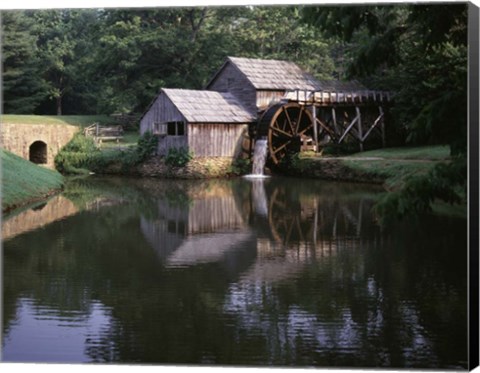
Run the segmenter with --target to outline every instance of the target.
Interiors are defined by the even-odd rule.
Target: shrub
[[[72,139],[56,156],[54,160],[56,169],[61,173],[70,174],[83,174],[88,173],[92,160],[96,156],[101,152],[96,146],[92,138],[85,137],[82,133],[77,133]]]
[[[78,134],[59,152],[55,158],[55,165],[58,171],[67,174],[84,174],[89,173],[89,170],[98,172],[102,172],[105,168],[113,164],[121,164],[122,170],[126,171],[130,168],[148,159],[154,152],[157,146],[158,139],[149,132],[147,132],[139,138],[136,148],[130,149],[107,149],[102,151],[98,149],[92,138],[86,137],[82,134]]]
[[[229,170],[231,174],[237,175],[241,175],[250,173],[252,168],[252,163],[250,159],[242,158],[236,158],[232,163]]]
[[[166,156],[165,161],[167,165],[177,167],[183,167],[188,164],[188,163],[193,157],[193,153],[189,152],[187,148],[170,148]]]
[[[158,144],[158,137],[154,136],[151,132],[146,132],[140,137],[138,141],[136,150],[137,156],[137,162],[139,163],[147,159],[156,151]]]

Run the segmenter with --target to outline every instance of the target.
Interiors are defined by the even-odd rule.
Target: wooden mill
[[[254,142],[262,137],[268,140],[269,159],[276,165],[289,152],[298,152],[305,149],[318,150],[327,143],[357,142],[361,151],[368,137],[375,133],[385,146],[385,106],[391,102],[391,95],[387,92],[368,90],[358,82],[321,81],[299,68],[295,62],[229,57],[214,75],[203,91],[181,90],[162,90],[149,107],[141,119],[140,127],[141,133],[150,131],[159,136],[158,154],[165,155],[171,147],[182,147],[192,151],[196,156],[238,156],[245,139],[249,140],[251,150]]]

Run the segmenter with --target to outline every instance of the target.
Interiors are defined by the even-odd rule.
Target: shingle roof
[[[188,122],[216,123],[248,123],[255,120],[254,115],[245,109],[234,96],[226,92],[206,91],[179,89],[161,89],[182,114]]]
[[[293,62],[277,60],[271,60],[231,57],[228,57],[227,60],[234,64],[248,79],[256,89],[277,89],[281,90],[296,89],[305,89],[310,90],[319,89],[318,81],[310,74],[304,71]]]

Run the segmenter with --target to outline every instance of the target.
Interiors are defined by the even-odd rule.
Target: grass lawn
[[[376,157],[386,159],[418,160],[433,160],[431,161],[445,160],[450,158],[450,150],[448,146],[423,146],[419,147],[407,147],[387,148],[379,149],[357,153],[344,157],[348,159],[353,158],[361,158]]]
[[[346,167],[365,174],[378,176],[385,180],[385,186],[390,190],[401,188],[407,178],[416,175],[421,175],[426,173],[439,162],[449,161],[450,157],[450,151],[448,146],[423,146],[419,147],[409,147],[385,148],[357,153],[346,156],[339,157],[319,156],[311,152],[306,153],[300,157],[314,162],[331,159],[335,159],[341,162]]]
[[[140,137],[140,135],[138,131],[128,131],[124,132],[123,137],[118,143],[115,141],[104,141],[100,146],[101,149],[108,149],[122,147],[122,148],[136,146]]]
[[[2,190],[2,211],[43,197],[53,190],[62,188],[63,183],[63,178],[61,174],[56,171],[39,166],[32,163],[5,150],[0,150],[2,165],[2,180],[1,184]]]
[[[386,178],[385,184],[387,188],[394,189],[402,186],[405,180],[412,176],[425,174],[433,168],[438,162],[447,161],[450,157],[450,151],[448,146],[423,146],[421,147],[387,148],[357,153],[344,157],[343,161],[348,167],[382,176]]]
[[[107,115],[65,115],[61,116],[35,115],[14,115],[11,114],[7,115],[2,115],[1,120],[2,123],[19,124],[64,124],[85,127],[97,122],[102,125],[112,124],[115,121]]]

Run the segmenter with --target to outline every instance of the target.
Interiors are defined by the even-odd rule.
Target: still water
[[[215,364],[338,367],[392,367],[467,369],[467,250],[466,219],[432,214],[381,228],[371,208],[383,191],[371,186],[273,177],[268,179],[195,181],[135,180],[112,178],[91,178],[71,181],[63,194],[33,208],[5,217],[2,228],[3,244],[3,291],[2,360],[10,362],[99,362],[163,364]]]

